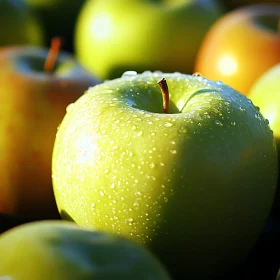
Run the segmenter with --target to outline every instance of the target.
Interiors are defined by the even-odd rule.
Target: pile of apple
[[[276,224],[277,232],[273,242],[274,252],[280,249],[280,196],[278,163],[280,156],[280,19],[280,0],[269,4],[261,1],[183,0],[0,0],[0,230],[0,279],[26,280],[65,279],[252,279],[239,273],[261,238]],[[280,263],[280,257],[275,257],[276,266],[263,279],[275,279]]]

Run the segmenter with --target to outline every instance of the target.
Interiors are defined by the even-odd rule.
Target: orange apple
[[[280,61],[280,33],[279,28],[280,8],[280,4],[256,4],[240,8],[227,13],[214,23],[204,38],[197,55],[195,66],[195,71],[212,80],[221,80],[235,89],[246,95],[254,82],[264,72]]]

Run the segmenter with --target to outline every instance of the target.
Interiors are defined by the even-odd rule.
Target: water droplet
[[[132,218],[128,218],[127,220],[129,223],[130,224],[134,223],[134,219]]]
[[[220,122],[222,121],[216,120],[215,120],[215,124],[219,126],[223,126],[224,125]]]
[[[112,200],[112,203],[116,204],[118,202],[116,200]]]
[[[104,196],[104,192],[102,191],[100,191],[99,194],[100,196]]]
[[[269,124],[269,120],[267,119],[265,119],[266,124]]]
[[[116,216],[112,217],[116,220],[120,219]]]
[[[109,173],[109,171],[110,170],[106,169],[104,171],[105,174]]]
[[[91,203],[91,208],[95,208],[95,204],[93,203]]]
[[[150,168],[154,168],[155,166],[155,164],[154,163],[150,163],[149,167],[150,165]]]
[[[72,109],[73,111],[74,103],[72,103],[70,104],[66,107],[66,112],[70,112]]]
[[[138,131],[136,135],[139,136],[140,136],[144,133],[142,131]]]
[[[170,150],[170,153],[175,154],[178,152],[175,150]]]
[[[172,127],[173,125],[173,124],[169,122],[165,122],[164,126],[167,127]]]
[[[133,124],[132,129],[135,130],[136,128],[135,124],[134,126]]]
[[[200,76],[198,77],[202,76],[201,73],[197,72],[195,72],[191,75],[196,76]]]
[[[137,73],[136,71],[125,71],[122,75],[122,77],[126,77],[131,78],[129,77],[134,77],[138,74]]]

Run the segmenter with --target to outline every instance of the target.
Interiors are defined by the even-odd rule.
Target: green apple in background
[[[280,268],[279,270],[275,280],[280,280]]]
[[[249,98],[258,106],[259,106],[262,113],[269,121],[271,129],[273,130],[276,141],[278,153],[278,160],[280,160],[280,94],[280,64],[276,64],[275,66],[271,68],[267,71],[254,83],[249,92],[248,98]],[[280,180],[278,180],[278,187],[274,205],[272,213],[280,217]]]
[[[80,66],[70,53],[62,52],[58,55],[57,62],[52,72],[44,72],[44,65],[48,52],[45,48],[21,46],[23,47],[5,47],[0,52],[0,138],[0,176],[1,180],[0,189],[0,213],[34,217],[52,217],[57,211],[52,189],[51,170],[52,149],[57,129],[66,112],[66,106],[80,97],[89,86],[95,85],[99,81]]]
[[[115,232],[128,237],[140,244],[144,244],[160,257],[175,279],[195,279],[205,277],[217,279],[215,273],[225,271],[245,258],[263,230],[271,208],[275,193],[277,177],[277,155],[273,134],[266,121],[256,108],[247,98],[226,85],[197,76],[177,73],[146,72],[139,74],[128,72],[121,78],[105,82],[90,89],[72,105],[70,105],[57,133],[54,147],[52,169],[54,191],[57,205],[63,219],[71,217],[78,225]],[[157,82],[162,78],[166,78],[170,98],[170,102],[163,102],[161,90]],[[169,104],[168,113],[163,113],[163,104]]]
[[[215,0],[190,0],[160,1],[150,0],[89,0],[83,6],[77,20],[75,32],[75,52],[78,59],[84,66],[102,79],[118,78],[126,70],[131,69],[142,72],[146,70],[179,71],[193,74],[193,67],[198,48],[205,34],[213,22],[222,14],[222,10]]]
[[[52,37],[57,36],[63,38],[63,43],[64,49],[69,51],[73,51],[73,36],[76,19],[81,8],[85,0],[27,0],[23,0],[39,17],[42,21],[46,30],[47,40],[50,41]]]
[[[150,252],[127,239],[111,233],[103,232],[97,232],[81,229],[71,222],[59,221],[39,221],[19,226],[0,235],[0,248],[2,259],[0,265],[0,279],[27,280],[35,279],[46,280],[90,280],[94,279],[111,280],[135,279],[138,280],[148,279],[161,280],[166,280],[170,279],[167,273],[160,263]]]
[[[9,45],[21,45],[25,44],[34,45],[44,45],[45,41],[45,30],[42,24],[33,12],[26,6],[22,0],[0,0],[0,46]]]

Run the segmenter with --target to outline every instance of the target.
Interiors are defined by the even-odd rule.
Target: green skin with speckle
[[[131,279],[140,280],[144,279],[151,280],[170,280],[168,274],[156,258],[148,251],[127,239],[111,233],[92,231],[79,228],[73,223],[62,221],[41,221],[27,224],[17,227],[4,233],[0,237],[0,249],[2,258],[0,264],[0,279],[29,280],[33,279],[48,280],[118,280]]]
[[[119,233],[151,248],[169,268],[190,277],[208,275],[224,270],[236,264],[246,256],[262,232],[274,199],[277,177],[277,154],[273,134],[266,121],[253,104],[244,96],[222,83],[210,81],[202,77],[175,73],[146,72],[138,75],[125,75],[121,78],[105,82],[90,89],[70,107],[58,130],[54,147],[52,169],[54,190],[57,204],[62,217],[71,218],[80,225]],[[163,104],[161,91],[157,83],[163,77],[167,79],[170,95],[170,114],[162,113]]]

